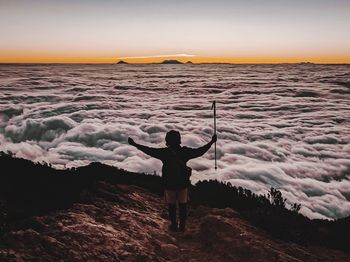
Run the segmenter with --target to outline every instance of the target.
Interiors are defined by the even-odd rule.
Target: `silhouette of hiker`
[[[210,142],[203,146],[198,148],[192,148],[181,146],[181,137],[178,131],[170,130],[172,131],[167,132],[165,139],[167,148],[153,148],[138,144],[130,137],[128,139],[129,144],[135,147],[150,156],[163,161],[162,174],[163,185],[165,190],[165,198],[168,205],[169,217],[171,223],[169,227],[170,231],[185,231],[187,215],[188,188],[190,184],[191,169],[185,164],[190,160],[201,156],[209,150],[212,144],[216,142],[217,136],[214,134]],[[178,227],[176,212],[176,202],[178,202],[179,208],[179,225]]]

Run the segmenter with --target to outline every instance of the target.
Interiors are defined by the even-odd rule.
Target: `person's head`
[[[171,147],[178,146],[181,144],[181,136],[179,132],[174,130],[168,131],[165,138],[166,144],[169,148],[170,145]]]

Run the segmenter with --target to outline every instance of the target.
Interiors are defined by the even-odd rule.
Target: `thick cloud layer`
[[[214,153],[212,149],[203,157],[189,162],[194,169],[193,182],[203,179],[216,179],[230,182],[235,185],[247,187],[257,193],[264,195],[271,186],[281,190],[291,203],[297,202],[302,204],[301,213],[313,218],[335,218],[350,215],[350,88],[350,67],[343,65],[336,66],[316,65],[65,65],[27,66],[0,66],[0,150],[13,152],[17,155],[36,161],[46,161],[59,168],[85,165],[93,161],[100,161],[130,170],[160,174],[161,162],[145,155],[127,144],[128,135],[141,143],[157,147],[164,146],[165,133],[171,129],[179,130],[183,134],[182,141],[185,146],[197,147],[209,141],[212,134],[212,123],[211,100],[217,100],[217,122],[219,139],[217,144],[218,170],[214,170]]]

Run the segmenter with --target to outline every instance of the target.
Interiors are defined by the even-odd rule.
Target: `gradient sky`
[[[120,0],[116,1],[108,0],[62,0],[58,1],[42,0],[0,0],[0,62],[112,62],[121,57],[144,57],[124,59],[132,62],[155,61],[163,59],[159,57],[143,58],[147,56],[164,56],[178,54],[194,55],[193,57],[183,56],[182,60],[217,62],[296,62],[305,61],[331,63],[350,63],[350,0],[296,0],[292,1],[282,0],[267,0],[231,1],[219,0],[215,1],[167,0]]]

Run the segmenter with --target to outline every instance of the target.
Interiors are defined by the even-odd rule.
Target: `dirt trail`
[[[166,210],[163,200],[158,196],[136,186],[124,185],[112,185],[105,182],[99,182],[95,190],[84,193],[84,203],[75,204],[67,210],[58,210],[45,215],[25,220],[7,235],[0,250],[0,261],[158,261],[350,261],[350,255],[342,252],[314,247],[303,247],[295,244],[274,239],[266,233],[250,224],[240,217],[238,213],[231,209],[217,209],[200,206],[196,207],[190,207],[187,231],[183,233],[172,233],[167,230],[168,224]]]

